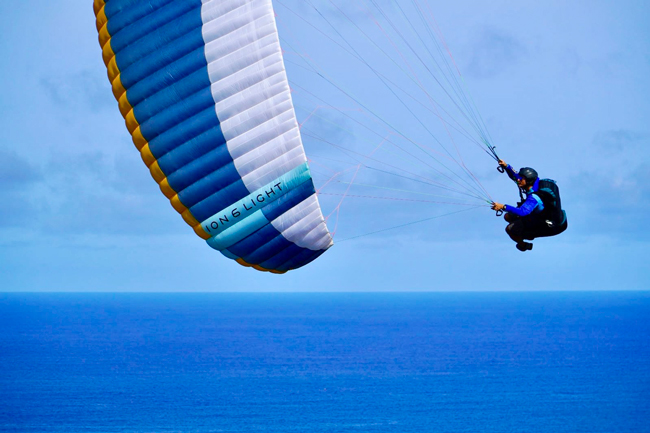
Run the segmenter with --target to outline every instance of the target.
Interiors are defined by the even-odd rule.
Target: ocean
[[[304,293],[248,294],[0,293],[0,432],[179,432],[527,432],[650,432],[650,292],[611,292],[459,293]]]

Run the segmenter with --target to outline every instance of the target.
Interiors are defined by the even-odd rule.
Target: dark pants
[[[542,220],[531,217],[520,217],[511,213],[506,213],[504,219],[509,223],[505,230],[512,240],[518,243],[523,242],[523,240],[532,240],[541,237],[548,237],[557,235],[565,231],[568,226],[568,221],[565,221],[562,225],[554,227],[550,227]]]

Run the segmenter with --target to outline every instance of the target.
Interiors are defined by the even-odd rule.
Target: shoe
[[[520,251],[524,252],[533,249],[533,244],[528,242],[522,242],[516,244],[516,248]]]

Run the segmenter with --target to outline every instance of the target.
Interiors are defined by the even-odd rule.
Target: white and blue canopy
[[[301,267],[317,258],[333,244],[321,211],[307,163],[284,66],[271,0],[94,0],[100,42],[113,91],[135,144],[161,189],[184,219],[212,247],[243,265],[278,273]]]

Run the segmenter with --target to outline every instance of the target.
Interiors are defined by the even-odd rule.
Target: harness
[[[566,219],[564,211],[562,210],[559,189],[555,181],[551,179],[539,179],[539,184],[538,189],[534,192],[542,201],[544,208],[538,217],[545,222],[550,227],[558,227],[564,223]]]

